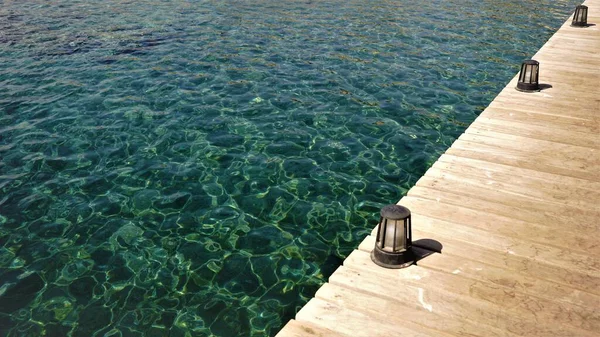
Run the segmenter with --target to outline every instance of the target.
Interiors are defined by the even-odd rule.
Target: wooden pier
[[[600,0],[589,0],[584,3],[589,7],[588,23],[597,24],[586,28],[570,28],[570,18],[533,58],[540,62],[540,82],[552,86],[537,93],[523,93],[515,90],[516,76],[468,129],[427,172],[399,203],[410,208],[413,214],[413,238],[437,240],[442,246],[441,254],[432,253],[410,268],[395,270],[378,267],[369,258],[374,245],[374,236],[368,236],[316,294],[279,333],[276,337],[327,336],[377,337],[410,336],[542,336],[573,337],[600,336]]]

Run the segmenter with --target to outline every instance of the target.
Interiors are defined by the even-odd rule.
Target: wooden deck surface
[[[325,336],[377,337],[408,336],[600,336],[600,0],[589,0],[584,3],[589,7],[588,23],[597,24],[587,28],[572,28],[570,18],[533,58],[540,62],[540,82],[553,86],[538,93],[522,93],[515,90],[516,76],[482,114],[427,172],[399,203],[410,208],[413,214],[413,235],[415,239],[434,239],[443,245],[441,254],[433,253],[409,268],[397,270],[384,269],[371,262],[369,254],[374,246],[374,236],[367,237],[305,307],[279,333],[276,337]]]

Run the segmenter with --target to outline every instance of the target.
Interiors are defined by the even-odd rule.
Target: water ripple
[[[0,12],[0,336],[273,336],[311,296],[374,225],[380,206],[397,201],[480,112],[516,72],[521,61],[533,54],[565,19],[578,1],[461,0],[420,2],[402,1],[275,1],[53,1],[29,0],[3,3]]]

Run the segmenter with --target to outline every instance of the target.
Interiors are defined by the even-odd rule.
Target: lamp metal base
[[[586,28],[590,26],[587,24],[572,24],[569,26],[577,28]]]
[[[409,247],[406,251],[398,253],[392,253],[381,250],[380,248],[376,246],[370,255],[373,262],[378,265],[385,268],[394,269],[399,269],[407,267],[413,264],[415,259],[413,251]]]
[[[520,87],[519,86],[515,87],[516,90],[522,92],[531,93],[535,92],[539,92],[541,91],[539,87],[540,86],[534,87]]]

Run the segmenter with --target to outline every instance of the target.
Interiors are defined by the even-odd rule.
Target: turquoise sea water
[[[273,336],[315,292],[342,260],[376,224],[379,207],[397,201],[517,72],[521,61],[533,55],[568,16],[578,1],[457,0],[409,1],[304,0],[208,1],[39,1],[3,1],[0,7],[0,336]]]

